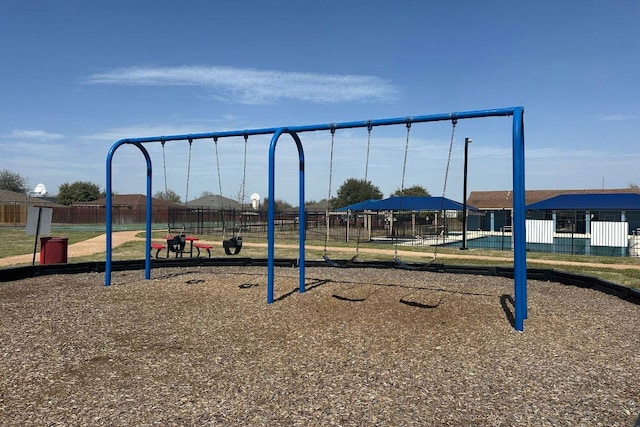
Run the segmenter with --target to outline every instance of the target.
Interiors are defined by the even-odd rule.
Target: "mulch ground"
[[[411,271],[307,268],[307,293],[297,294],[297,269],[277,269],[275,304],[266,305],[266,269],[255,267],[153,269],[153,280],[145,281],[141,271],[113,272],[111,288],[103,288],[104,275],[99,273],[42,277],[0,284],[0,426],[82,425],[341,426],[633,426],[640,412],[640,307],[596,291],[537,281],[529,281],[529,316],[522,334],[511,327],[513,283],[504,278]]]

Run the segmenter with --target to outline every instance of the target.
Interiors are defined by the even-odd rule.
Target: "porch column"
[[[587,237],[585,241],[585,255],[590,255],[591,239],[591,216],[590,211],[587,210],[585,213],[585,233]]]

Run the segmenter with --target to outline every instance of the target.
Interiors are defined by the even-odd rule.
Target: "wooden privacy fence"
[[[0,205],[0,224],[9,225],[14,225],[14,226],[26,224],[28,208],[26,204],[16,202]]]

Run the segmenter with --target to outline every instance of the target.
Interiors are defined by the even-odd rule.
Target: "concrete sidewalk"
[[[106,251],[106,234],[104,234],[90,239],[75,243],[68,246],[68,258],[74,258],[86,256]],[[14,266],[15,265],[31,264],[33,260],[33,253],[0,258],[0,267]],[[126,231],[114,232],[112,235],[112,243],[113,247],[120,245],[132,240],[145,240],[140,237],[136,237],[141,231]],[[40,258],[40,253],[36,252],[36,263],[38,263]]]

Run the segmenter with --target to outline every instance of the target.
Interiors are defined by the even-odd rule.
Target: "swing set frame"
[[[295,142],[299,157],[299,257],[299,293],[305,292],[305,208],[304,153],[302,141],[299,134],[309,132],[397,125],[407,125],[407,123],[419,123],[460,120],[478,118],[512,116],[513,235],[514,239],[514,325],[516,330],[524,331],[524,319],[528,317],[527,309],[525,215],[525,169],[524,146],[524,106],[438,114],[312,125],[296,126],[166,136],[122,139],[113,144],[107,154],[106,163],[106,241],[105,286],[111,285],[112,259],[112,168],[114,155],[118,148],[127,144],[133,145],[139,149],[145,158],[147,167],[146,204],[146,236],[145,279],[151,279],[151,258],[152,168],[151,158],[143,144],[173,141],[236,137],[243,137],[255,135],[272,135],[269,152],[269,174],[268,193],[269,200],[275,200],[275,152],[278,141],[283,134],[288,134]],[[275,254],[275,204],[270,203],[268,207],[268,215],[267,304],[274,302]]]

